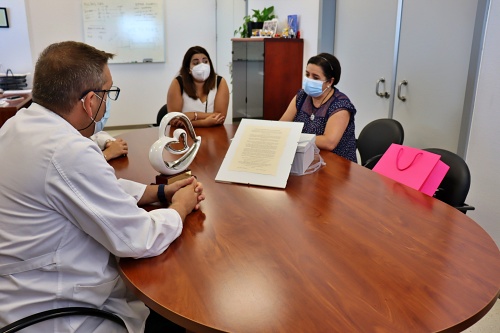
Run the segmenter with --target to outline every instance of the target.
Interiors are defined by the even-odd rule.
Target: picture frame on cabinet
[[[0,28],[9,28],[8,16],[7,13],[7,8],[3,7],[0,7]]]
[[[264,37],[273,37],[276,35],[277,27],[278,23],[277,20],[269,20],[271,21],[266,21],[264,22],[261,35]]]
[[[287,23],[288,27],[288,33],[292,36],[288,36],[294,38],[292,37],[297,36],[298,31],[299,27],[298,22],[298,15],[288,15]]]

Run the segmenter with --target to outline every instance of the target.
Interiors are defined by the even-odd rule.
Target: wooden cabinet
[[[232,70],[233,96],[233,120],[237,121],[243,118],[250,118],[272,120],[278,120],[286,109],[290,102],[302,85],[303,69],[303,39],[255,38],[232,38],[233,49]]]
[[[462,122],[468,81],[475,79],[470,70],[474,60],[471,56],[478,24],[481,19],[477,14],[482,1],[474,0],[381,0],[374,3],[360,0],[337,0],[336,5],[336,19],[334,52],[342,66],[342,77],[337,87],[349,97],[358,111],[356,115],[356,128],[358,133],[368,123],[374,119],[387,117],[396,119],[402,123],[405,131],[405,144],[421,148],[438,147],[457,152],[462,134]]]
[[[25,108],[29,107],[32,101],[31,92],[26,94],[19,94],[23,98],[13,101],[9,102],[8,104],[0,107],[0,127],[10,118],[14,116],[20,108]],[[13,95],[4,95],[0,94],[0,98],[8,97]]]

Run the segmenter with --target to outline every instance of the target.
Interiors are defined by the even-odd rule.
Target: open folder
[[[285,188],[288,179],[303,126],[302,122],[286,122],[250,119],[242,119],[221,166],[215,180],[221,182],[230,182],[281,188]]]

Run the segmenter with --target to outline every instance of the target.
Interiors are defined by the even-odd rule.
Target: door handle
[[[405,100],[406,102],[406,97],[401,95],[402,85],[406,86],[408,85],[408,81],[407,80],[403,80],[403,82],[402,80],[398,86],[398,92],[397,94],[399,99],[404,102]]]
[[[385,78],[381,77],[377,82],[376,85],[376,95],[380,97],[390,98],[390,94],[386,91],[384,92],[380,92],[380,87],[381,83],[383,83],[385,88]]]

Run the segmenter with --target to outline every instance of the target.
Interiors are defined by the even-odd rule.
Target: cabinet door
[[[390,98],[376,96],[376,83],[381,78],[385,78],[385,83],[381,83],[379,87],[381,92],[385,91],[390,92],[392,84],[395,34],[398,2],[397,0],[379,0],[375,1],[355,0],[336,0],[336,6],[334,54],[339,60],[342,68],[341,78],[337,87],[350,98],[357,110],[356,118],[356,135],[370,121],[380,118],[388,118],[389,112]]]
[[[263,118],[267,120],[279,120],[301,87],[304,74],[302,69],[303,65],[303,39],[285,39],[267,38],[264,43],[264,89],[263,96],[264,100],[263,113]]]
[[[233,121],[238,121],[242,118],[262,118],[263,114],[264,58],[264,42],[233,42],[233,74],[232,78],[233,92]]]
[[[398,86],[406,79],[407,85],[401,85],[401,94],[407,99],[403,101],[396,97],[394,104],[393,117],[402,123],[405,131],[405,144],[419,148],[434,147],[444,148],[456,152],[458,145],[472,42],[478,0],[404,0],[402,17],[400,47],[396,81]]]

